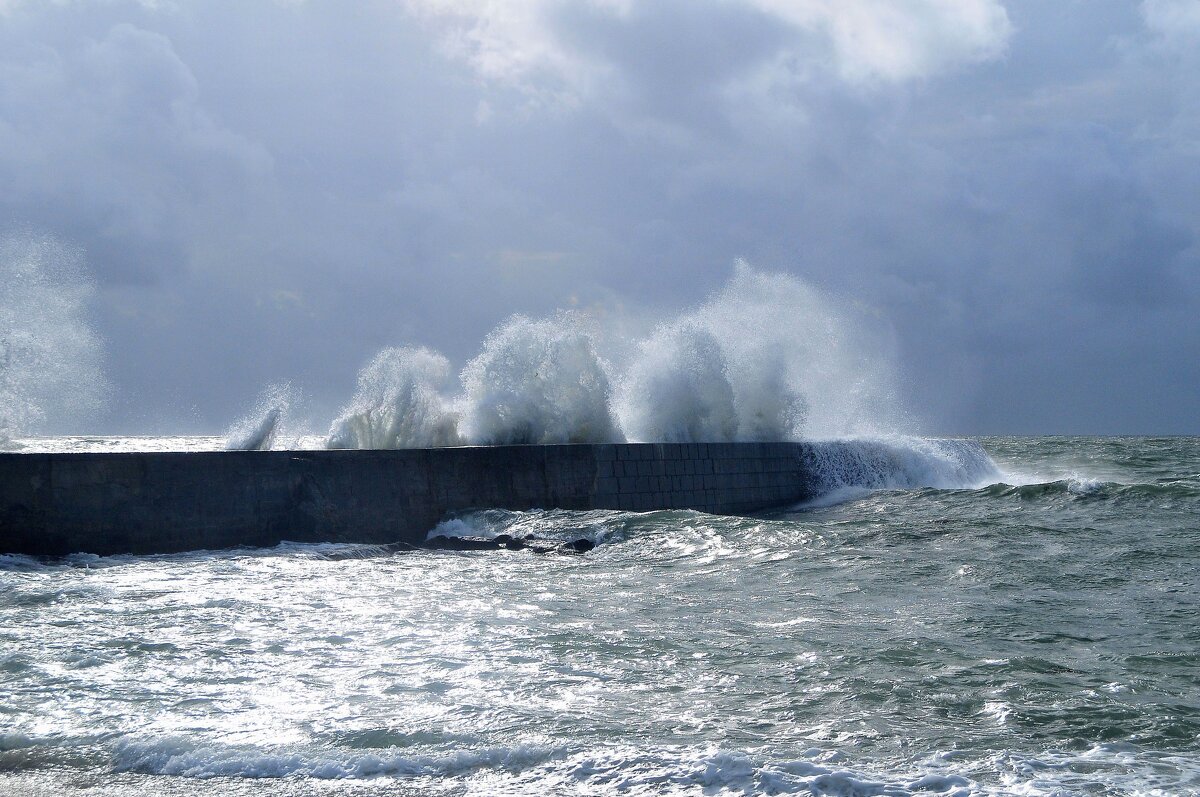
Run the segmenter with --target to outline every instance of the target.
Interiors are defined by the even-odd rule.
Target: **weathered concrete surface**
[[[396,450],[146,453],[0,454],[0,552],[38,555],[146,553],[272,545],[285,541],[422,544],[427,533],[448,513],[475,508],[531,509],[535,508],[644,510],[686,508],[721,514],[747,513],[803,500],[811,494],[804,467],[804,443],[711,443],[512,446]]]

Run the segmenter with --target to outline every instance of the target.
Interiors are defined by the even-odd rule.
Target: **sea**
[[[1200,439],[1171,437],[989,437],[971,441],[991,465],[957,481],[921,464],[921,447],[892,474],[858,483],[843,474],[815,501],[747,518],[687,512],[476,511],[447,519],[431,532],[589,540],[597,547],[579,555],[512,550],[398,552],[366,545],[300,544],[146,557],[77,555],[50,560],[0,555],[0,794],[13,797],[192,795],[888,795],[1200,795]],[[221,438],[46,438],[22,443],[36,450],[194,450],[221,447]]]

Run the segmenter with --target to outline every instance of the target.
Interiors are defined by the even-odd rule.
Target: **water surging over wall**
[[[836,499],[849,493],[886,489],[911,489],[925,487],[948,489],[981,487],[1000,481],[1005,476],[986,451],[976,441],[956,439],[930,439],[907,436],[894,436],[885,438],[818,441],[805,448],[806,469],[817,481],[817,491],[827,499]]]
[[[333,423],[324,444],[331,448],[396,448],[463,445],[638,442],[821,441],[819,461],[809,463],[833,492],[845,487],[974,486],[996,475],[995,465],[977,444],[902,436],[907,420],[896,392],[893,347],[888,329],[793,277],[759,272],[739,261],[729,282],[698,307],[657,322],[642,339],[626,340],[593,315],[562,311],[542,320],[513,315],[487,335],[478,354],[463,367],[455,385],[447,358],[421,346],[383,349],[360,373],[355,394]],[[263,403],[242,443],[270,444],[270,434],[260,434],[273,420]]]

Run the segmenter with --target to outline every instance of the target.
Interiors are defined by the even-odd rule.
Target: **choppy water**
[[[1005,794],[1041,795],[1200,794],[1200,439],[995,438],[982,441],[1004,476],[983,488],[841,492],[841,500],[760,518],[723,518],[688,512],[480,513],[450,524],[476,533],[525,532],[566,539],[586,534],[602,544],[583,556],[536,555],[525,551],[387,553],[366,546],[298,546],[140,558],[79,557],[52,563],[0,556],[0,795],[270,794],[817,794],[824,795]]]

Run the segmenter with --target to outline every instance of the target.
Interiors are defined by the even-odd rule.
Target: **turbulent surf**
[[[442,795],[465,794],[644,795],[1187,795],[1200,791],[1200,536],[1200,440],[1161,438],[989,438],[973,441],[833,440],[818,447],[827,500],[756,517],[716,517],[694,512],[474,511],[443,520],[433,535],[539,540],[541,550],[584,538],[596,547],[570,556],[523,550],[397,552],[385,546],[300,545],[151,557],[0,558],[0,794],[26,795]],[[58,449],[221,447],[223,439],[115,440],[25,440],[29,446]]]

